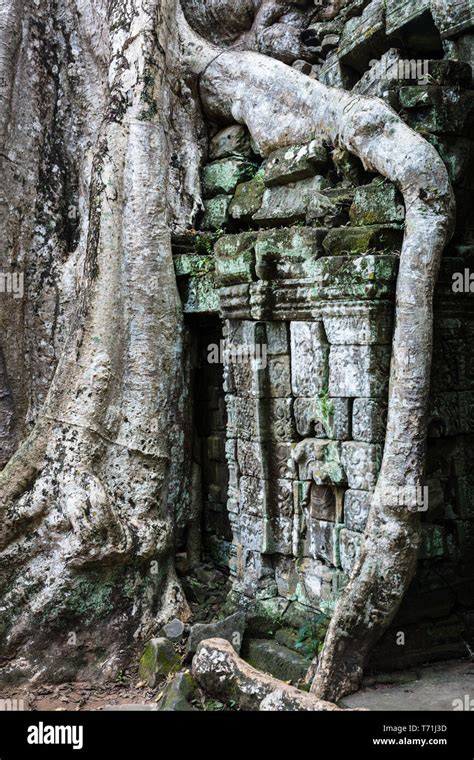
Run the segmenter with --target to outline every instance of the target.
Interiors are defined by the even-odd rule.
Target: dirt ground
[[[376,680],[370,679],[360,691],[344,699],[341,705],[350,708],[366,708],[370,710],[410,711],[437,710],[450,711],[455,709],[474,710],[474,662],[466,659],[426,665],[418,669],[380,676]],[[32,711],[83,711],[99,711],[116,707],[139,706],[143,709],[155,709],[164,689],[166,681],[153,689],[136,682],[130,677],[121,682],[95,686],[81,682],[58,685],[28,685],[14,690],[5,688],[0,689],[0,700],[16,699],[20,709]],[[199,709],[207,709],[197,696],[193,705]]]
[[[10,687],[0,689],[0,700],[13,699],[26,710],[33,711],[92,710],[90,711],[103,710],[107,705],[138,704],[154,705],[161,690],[152,690],[145,687],[138,687],[130,683],[112,683],[101,686],[92,686],[86,683],[77,682],[58,685],[28,685],[14,690]]]

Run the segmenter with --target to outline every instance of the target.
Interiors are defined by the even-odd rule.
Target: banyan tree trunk
[[[0,29],[9,40],[15,24],[17,45],[3,64],[12,92],[2,106],[6,129],[1,154],[2,187],[8,188],[6,201],[23,222],[16,224],[6,256],[22,255],[27,274],[37,266],[49,292],[46,304],[34,291],[34,278],[27,296],[32,300],[23,316],[2,312],[10,333],[16,334],[20,321],[25,343],[47,341],[59,358],[30,357],[32,367],[22,367],[23,376],[30,385],[30,413],[36,424],[0,474],[0,573],[2,654],[5,676],[15,673],[60,678],[89,671],[113,674],[137,637],[145,637],[172,614],[186,614],[187,606],[175,576],[173,561],[174,513],[169,491],[180,457],[175,427],[179,416],[182,317],[173,268],[170,239],[172,224],[188,224],[193,212],[193,195],[199,155],[193,105],[180,106],[181,93],[173,91],[178,65],[174,2],[168,0],[124,3],[9,3],[3,12],[7,22]],[[64,218],[76,207],[78,220],[73,250],[68,250]],[[171,171],[174,151],[189,153],[191,170]],[[31,59],[27,54],[50,32],[50,47]],[[27,123],[39,122],[38,135],[25,135],[19,116]],[[11,164],[21,139],[28,145],[13,170]],[[15,351],[18,365],[22,360],[19,342],[5,351],[8,360]],[[15,383],[17,416],[26,405]],[[43,398],[34,384],[37,376],[49,386]],[[51,99],[50,109],[43,108],[41,87]],[[43,182],[57,185],[45,200]],[[21,81],[30,82],[26,95],[21,88]],[[19,236],[22,251],[14,249]],[[19,192],[26,184],[27,198]]]

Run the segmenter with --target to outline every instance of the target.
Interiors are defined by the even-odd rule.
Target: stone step
[[[248,663],[254,667],[264,672],[268,673],[281,680],[296,683],[304,679],[306,673],[310,663],[306,658],[273,640],[263,639],[249,639],[244,645],[244,656]]]

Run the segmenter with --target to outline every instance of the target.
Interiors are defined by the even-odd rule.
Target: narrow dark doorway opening
[[[194,315],[187,320],[191,341],[191,388],[193,431],[193,465],[196,475],[193,480],[192,488],[199,489],[199,494],[193,493],[194,497],[200,498],[200,518],[199,523],[201,560],[209,562],[221,569],[228,570],[232,533],[227,510],[228,472],[226,457],[226,427],[227,419],[223,384],[222,341],[222,320],[216,315]]]

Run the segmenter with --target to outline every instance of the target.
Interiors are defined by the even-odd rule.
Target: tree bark
[[[176,478],[177,442],[173,428],[179,407],[181,333],[182,319],[171,254],[171,228],[176,223],[186,226],[193,215],[199,156],[194,108],[181,106],[174,77],[179,74],[173,0],[144,2],[83,7],[67,6],[76,23],[74,30],[87,57],[81,93],[71,94],[72,111],[79,112],[84,131],[76,136],[82,145],[95,142],[84,158],[69,154],[82,178],[80,239],[73,264],[68,260],[61,275],[71,277],[70,266],[77,264],[75,310],[60,301],[56,306],[69,319],[59,362],[34,428],[0,474],[1,533],[2,649],[7,673],[63,677],[97,668],[98,651],[102,656],[101,669],[107,675],[118,668],[127,644],[146,635],[173,614],[186,614],[187,606],[175,576],[173,561],[174,514],[167,485]],[[180,178],[170,167],[175,150],[191,155],[190,170]],[[60,48],[67,30],[53,28],[56,48]],[[59,25],[56,7],[42,6],[44,24],[49,12]],[[102,23],[99,34],[106,42],[101,48],[93,24],[96,14]],[[25,8],[21,23],[30,29],[35,21]],[[104,94],[101,51],[108,67]],[[67,649],[71,631],[78,646]],[[68,61],[58,61],[61,76]],[[66,292],[58,277],[54,285]],[[55,170],[51,159],[45,170]]]

